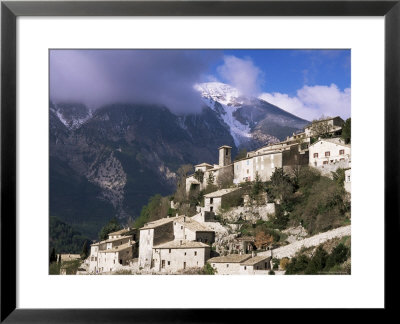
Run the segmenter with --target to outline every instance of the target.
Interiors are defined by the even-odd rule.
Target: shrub
[[[345,261],[347,260],[349,253],[349,248],[344,245],[343,243],[339,243],[332,251],[327,260],[326,264],[326,268],[327,270],[335,266],[336,265],[341,264]]]
[[[203,182],[204,176],[204,172],[202,170],[198,170],[194,172],[194,178],[200,182],[201,183]]]
[[[319,246],[310,261],[306,269],[305,270],[305,274],[316,274],[322,272],[326,265],[326,263],[328,256],[327,252],[324,250],[322,246]]]
[[[203,274],[209,275],[213,275],[217,272],[216,269],[215,269],[208,263],[206,263],[203,268],[202,271]]]
[[[275,272],[272,270],[271,270],[267,273],[270,275],[275,275]]]
[[[287,266],[285,274],[289,275],[290,274],[298,274],[304,272],[308,266],[310,260],[306,255],[302,254],[301,255],[297,257],[293,257]]]
[[[272,259],[273,265],[273,269],[276,270],[279,268],[279,259],[275,258]]]
[[[284,270],[286,270],[287,266],[289,263],[289,258],[282,258],[280,262],[280,268]]]

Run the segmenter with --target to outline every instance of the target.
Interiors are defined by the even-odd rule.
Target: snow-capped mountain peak
[[[218,82],[209,82],[205,83],[197,84],[193,87],[200,92],[203,98],[210,99],[212,100],[228,106],[237,106],[243,104],[243,101],[240,94],[239,90],[227,84],[222,83]]]
[[[267,102],[254,97],[245,96],[241,94],[239,90],[227,84],[216,82],[195,84],[194,88],[199,91],[205,104],[214,111],[221,122],[228,128],[237,148],[241,146],[249,147],[253,146],[255,141],[260,145],[265,145],[269,143],[276,142],[290,134],[289,133],[300,129],[305,125],[305,121]]]

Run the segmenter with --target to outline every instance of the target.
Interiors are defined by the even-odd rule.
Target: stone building
[[[129,264],[129,261],[137,255],[137,245],[132,235],[123,235],[126,231],[115,234],[116,232],[109,234],[109,239],[95,243],[91,245],[89,260],[89,272],[93,273],[108,272],[115,271],[121,266]]]
[[[195,166],[195,173],[192,175],[186,178],[186,191],[189,192],[189,190],[202,190],[206,188],[208,184],[210,177],[210,173],[214,180],[213,183],[215,185],[219,185],[223,183],[232,183],[233,177],[233,165],[231,161],[231,151],[232,147],[225,145],[220,147],[219,148],[219,164],[212,165],[207,163],[202,163]]]
[[[140,231],[139,256],[139,268],[152,269],[158,270],[154,262],[155,247],[163,246],[167,244],[175,246],[181,251],[182,247],[180,243],[184,242],[187,248],[200,247],[204,247],[203,242],[209,248],[208,244],[212,244],[215,239],[215,232],[210,230],[195,220],[190,217],[183,216],[165,218],[146,224]],[[203,254],[207,256],[207,252],[202,252]],[[181,252],[173,252],[177,255]],[[159,258],[158,261],[164,260]],[[179,267],[183,266],[183,262],[180,266]]]
[[[215,232],[208,229],[204,226],[192,218],[186,216],[182,216],[175,219],[173,223],[174,235],[174,240],[183,240],[203,242],[208,244],[212,244],[215,239]]]
[[[206,262],[210,257],[210,251],[211,249],[209,245],[201,242],[182,240],[177,240],[154,246],[153,251],[152,270],[163,272],[174,272],[191,268],[200,268],[204,266]]]
[[[174,232],[173,223],[175,218],[163,218],[153,222],[146,223],[140,230],[139,251],[139,267],[144,268],[150,268],[151,264],[152,256],[152,252],[153,246],[168,242],[174,240]]]
[[[204,211],[218,213],[220,210],[221,206],[223,203],[224,199],[228,199],[233,195],[235,195],[240,194],[241,190],[240,188],[229,188],[227,189],[223,189],[204,195]]]
[[[345,144],[343,140],[339,138],[327,138],[325,139],[321,139],[311,145],[309,149],[309,165],[314,167],[321,168],[328,168],[331,166],[333,166],[330,171],[334,171],[339,167],[346,167],[351,160],[351,144]]]
[[[248,259],[240,264],[240,274],[251,274],[264,273],[263,271],[272,269],[271,268],[271,261],[270,263],[271,258],[267,256],[255,256],[255,254],[252,258]]]
[[[289,168],[298,165],[307,165],[309,161],[308,152],[308,143],[305,147],[297,142],[280,142],[280,143],[267,146],[255,151],[249,152],[246,158],[234,162],[234,171],[233,182],[236,184],[247,181],[254,181],[258,173],[261,181],[269,181],[276,168]]]
[[[305,127],[305,133],[306,137],[319,136],[322,132],[324,133],[328,133],[334,135],[340,135],[344,122],[344,120],[338,116],[334,117],[330,117],[323,119],[314,121],[310,124]]]
[[[216,257],[212,258],[207,261],[217,272],[216,274],[221,275],[225,275],[240,274],[240,264],[251,258],[253,256],[250,254],[228,254],[230,255]]]

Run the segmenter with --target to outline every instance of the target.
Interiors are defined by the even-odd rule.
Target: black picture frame
[[[67,1],[1,1],[1,8],[1,321],[7,323],[79,323],[176,322],[236,322],[244,310],[217,310],[212,312],[203,310],[135,309],[16,309],[16,213],[17,209],[16,200],[17,181],[16,166],[16,137],[17,133],[16,116],[16,19],[20,16],[384,16],[385,20],[385,189],[385,310],[396,308],[396,298],[391,299],[390,294],[399,284],[398,276],[388,263],[389,250],[395,248],[390,245],[391,239],[399,233],[400,196],[399,191],[399,160],[400,152],[399,139],[400,113],[400,1],[278,1],[260,1]],[[253,310],[252,317],[265,316],[265,310]],[[393,259],[399,254],[394,250]]]

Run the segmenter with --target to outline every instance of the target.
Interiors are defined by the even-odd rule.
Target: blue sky
[[[199,112],[202,105],[199,95],[193,88],[194,84],[209,81],[224,82],[238,89],[243,95],[259,97],[302,118],[310,120],[324,116],[340,116],[344,119],[350,117],[351,87],[350,50],[50,50],[50,98],[54,101],[80,101],[94,108],[112,102],[134,102],[166,105],[173,112],[180,114]]]
[[[296,94],[296,91],[304,86],[327,85],[336,84],[341,91],[351,86],[350,65],[350,50],[225,50],[223,55],[231,55],[243,59],[249,58],[253,61],[254,65],[259,67],[264,73],[264,84],[261,89],[265,92],[282,92],[292,96]],[[213,73],[217,75],[215,64]]]

